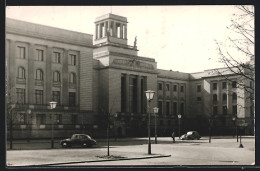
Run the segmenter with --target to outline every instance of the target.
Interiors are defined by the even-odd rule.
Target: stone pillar
[[[125,90],[126,90],[125,93],[126,93],[125,96],[126,103],[125,101],[126,110],[124,111],[129,112],[129,74],[124,75],[126,76],[125,79],[125,87],[126,85]]]
[[[173,114],[173,85],[171,82],[169,86],[171,87],[169,87],[170,95],[170,110],[169,108],[170,115]]]
[[[102,23],[100,23],[99,26],[99,38],[102,38]]]
[[[96,24],[96,39],[100,38],[98,36],[99,31],[98,28],[99,26],[100,25]]]
[[[117,31],[116,26],[116,22],[114,22],[113,25],[113,36],[116,37],[117,37]]]
[[[104,25],[105,29],[104,28],[105,32],[104,35],[107,36],[108,26],[108,22],[107,20],[104,24],[106,25]]]
[[[52,99],[52,89],[53,79],[52,62],[52,47],[48,46],[47,45],[46,56],[46,70],[45,68],[46,74],[46,78],[45,76],[46,80],[44,81],[45,93],[46,99],[45,103],[48,104]]]
[[[125,28],[124,35],[125,33],[124,38],[125,39],[127,39],[127,24],[125,24],[124,30]]]
[[[231,84],[229,84],[228,80],[226,83],[227,97],[227,114],[232,114],[233,107],[232,106],[232,95],[231,88]]]
[[[141,113],[141,94],[142,96],[141,91],[141,77],[139,74],[137,77],[137,113]]]
[[[161,111],[164,111],[164,115],[166,115],[166,84],[167,83],[163,82],[163,106],[162,104],[163,110]],[[163,114],[163,113],[162,112],[162,114]]]
[[[29,43],[31,44],[29,44],[28,53],[28,75],[27,79],[28,81],[27,88],[28,98],[26,97],[28,100],[27,102],[30,104],[33,104],[34,103],[34,99],[33,98],[35,93],[34,93],[35,77],[36,71],[34,67],[34,63],[35,53],[34,54],[35,49],[34,44]]]
[[[10,97],[10,102],[15,103],[16,103],[16,90],[15,86],[16,84],[16,80],[18,69],[16,65],[16,55],[15,57],[16,48],[15,41],[11,40],[10,39],[9,48],[9,61],[8,66],[9,76],[8,80],[9,84],[8,89]]]
[[[123,26],[124,25],[120,24],[120,37],[122,40],[123,36]]]
[[[181,84],[177,83],[177,116],[180,112],[180,91],[181,87],[180,89],[180,85]]]
[[[219,114],[223,114],[222,105],[222,94],[220,88],[220,81],[217,81],[217,89],[218,103],[218,112]]]
[[[61,84],[62,86],[60,96],[61,94],[60,99],[60,103],[63,105],[68,105],[69,101],[68,90],[69,79],[70,73],[68,73],[68,50],[64,50],[63,62],[62,71],[61,76],[62,74]]]

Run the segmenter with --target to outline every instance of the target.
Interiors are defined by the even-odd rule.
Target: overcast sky
[[[233,13],[238,13],[234,6],[65,6],[50,6],[46,7],[42,6],[35,7],[31,6],[13,6],[6,8],[6,17],[18,19],[35,23],[86,33],[95,35],[95,27],[94,22],[96,17],[100,16],[107,13],[111,13],[127,17],[128,21],[128,44],[132,46],[136,35],[137,37],[137,46],[139,50],[138,55],[146,57],[155,58],[157,64],[157,68],[161,69],[185,72],[197,72],[218,67],[223,67],[223,65],[217,62],[218,58],[215,40],[223,42],[227,39],[229,32],[226,27],[230,25],[230,21]]]

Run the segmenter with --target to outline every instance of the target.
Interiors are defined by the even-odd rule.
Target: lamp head
[[[159,110],[159,108],[155,107],[153,109],[155,114],[157,114]]]
[[[52,109],[56,108],[57,102],[53,101],[48,103],[50,103],[50,105],[51,109]]]
[[[149,101],[153,99],[155,92],[156,91],[148,90],[146,91],[145,91],[148,102]]]

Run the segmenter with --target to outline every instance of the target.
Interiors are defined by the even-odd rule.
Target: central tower
[[[96,30],[95,33],[95,39],[94,44],[97,45],[107,44],[111,44],[115,43],[116,44],[127,45],[127,18],[109,13],[107,14],[96,18],[95,23]]]

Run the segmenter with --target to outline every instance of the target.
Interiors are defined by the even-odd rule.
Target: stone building
[[[147,101],[144,91],[153,89],[156,93],[150,104],[151,120],[151,128],[154,129],[155,123],[155,117],[152,111],[152,107],[158,107],[157,124],[158,136],[170,136],[172,131],[178,132],[178,127],[181,123],[181,133],[191,130],[198,130],[203,136],[208,134],[209,122],[214,129],[214,134],[233,134],[234,127],[231,116],[237,116],[249,124],[246,128],[246,133],[252,133],[254,127],[252,119],[252,107],[250,113],[250,104],[243,98],[236,98],[245,96],[245,92],[236,86],[236,78],[234,74],[233,83],[214,73],[214,69],[196,73],[186,73],[157,69],[157,64],[154,58],[138,56],[138,50],[135,42],[133,46],[128,45],[127,38],[127,18],[113,14],[107,14],[95,19],[95,35],[81,33],[10,19],[6,19],[6,52],[7,104],[15,104],[15,108],[11,113],[15,119],[13,123],[14,138],[50,138],[52,124],[54,124],[54,137],[66,137],[74,133],[87,133],[95,137],[104,137],[109,119],[111,134],[116,137],[137,136],[147,136],[148,119],[147,110]],[[49,104],[50,100],[58,102],[57,108],[51,110]],[[181,114],[181,118],[176,117]],[[212,118],[212,123],[208,121]]]

